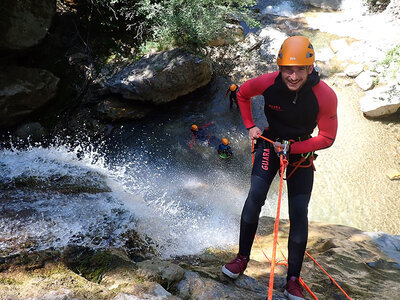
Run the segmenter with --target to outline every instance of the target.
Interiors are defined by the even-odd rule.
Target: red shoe
[[[288,281],[285,287],[284,295],[290,300],[302,300],[306,299],[303,294],[303,289],[297,277],[291,277]]]
[[[235,279],[241,274],[244,272],[247,266],[249,259],[249,257],[238,254],[237,257],[222,267],[222,272],[229,277],[233,279]]]

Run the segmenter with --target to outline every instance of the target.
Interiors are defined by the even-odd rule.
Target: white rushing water
[[[46,148],[34,147],[27,150],[1,150],[0,155],[0,178],[4,188],[0,193],[0,209],[2,217],[0,221],[0,250],[4,253],[15,253],[22,245],[29,244],[28,249],[35,250],[51,248],[60,248],[70,244],[95,247],[123,246],[122,234],[130,229],[134,229],[144,236],[150,236],[160,256],[166,256],[197,253],[206,247],[219,247],[236,242],[238,231],[238,218],[241,208],[241,202],[236,199],[244,199],[243,191],[230,183],[231,179],[218,170],[212,171],[205,177],[169,169],[167,164],[163,166],[148,161],[146,155],[131,156],[115,165],[106,164],[104,157],[93,151],[86,152],[78,159],[79,149],[69,150],[66,146]],[[83,192],[63,193],[66,186],[80,187],[84,189],[111,187],[110,191],[93,193]],[[37,182],[52,182],[43,187],[21,184],[33,179]]]

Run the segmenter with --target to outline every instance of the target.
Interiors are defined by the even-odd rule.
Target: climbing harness
[[[286,180],[288,180],[298,168],[307,168],[311,166],[313,167],[314,171],[316,170],[313,162],[315,159],[317,155],[313,152],[308,152],[308,153],[300,155],[300,159],[297,161],[289,164],[289,165],[294,167],[293,169],[285,179]],[[308,162],[308,163],[305,162],[309,161]]]
[[[291,177],[295,170],[300,167],[309,167],[312,165],[314,170],[313,160],[315,159],[316,155],[312,152],[302,155],[300,160],[289,165],[294,166],[294,168],[288,176],[284,179],[284,173],[288,165],[287,155],[288,155],[287,151],[289,142],[283,141],[284,148],[278,152],[280,160],[280,184],[278,196],[277,211],[276,217],[274,225],[274,230],[273,248],[272,257],[271,261],[264,252],[260,246],[257,235],[255,237],[258,245],[264,255],[271,264],[270,273],[269,283],[268,294],[267,300],[272,300],[275,265],[283,265],[288,267],[288,262],[281,249],[280,248],[281,255],[285,258],[286,263],[276,262],[276,246],[279,245],[277,241],[278,237],[279,223],[280,210],[283,184],[283,180],[286,180]],[[330,279],[349,300],[352,300],[347,294],[339,285],[322,267],[306,250],[305,254],[310,257],[313,261]],[[300,277],[299,279],[300,283],[315,300],[319,300],[316,296],[307,285]],[[254,166],[254,141],[253,139],[251,144],[252,150],[252,163]],[[259,135],[259,137],[273,144],[275,142],[263,136]],[[309,164],[305,165],[303,164],[308,158]]]

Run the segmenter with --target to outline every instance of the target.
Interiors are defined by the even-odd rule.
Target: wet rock
[[[37,122],[32,122],[34,123],[30,123],[24,124],[18,127],[15,132],[16,136],[24,140],[28,140],[36,142],[40,141],[46,136],[46,132],[44,128],[41,124]]]
[[[142,119],[152,110],[152,106],[147,106],[138,102],[139,103],[132,103],[126,100],[121,99],[117,97],[110,97],[101,101],[96,107],[97,112],[100,118],[105,120],[114,122],[117,121],[123,121],[135,119]]]
[[[398,110],[400,106],[400,101],[399,92],[396,86],[386,85],[375,89],[366,93],[366,96],[360,99],[360,103],[361,109],[365,116],[374,118],[392,114]]]
[[[340,0],[303,0],[303,1],[306,5],[310,5],[316,7],[324,9],[333,10],[339,10],[341,6],[342,1]]]
[[[105,93],[117,94],[127,99],[158,104],[166,103],[176,99],[180,96],[186,95],[210,82],[212,73],[211,67],[207,61],[179,49],[175,49],[148,56],[134,63],[121,67],[120,71],[108,79],[97,81],[99,86],[98,90]]]
[[[111,191],[106,182],[104,176],[96,172],[90,172],[88,171],[85,177],[77,177],[69,175],[55,175],[48,177],[33,176],[27,174],[23,174],[6,182],[0,182],[0,186],[5,190],[12,190],[16,188],[21,189],[28,189],[38,191],[56,192],[66,194],[90,193],[91,194],[102,193]]]
[[[18,50],[28,48],[38,44],[46,35],[51,24],[52,19],[56,11],[56,0],[45,0],[41,1],[29,0],[24,1],[3,1],[0,13],[0,20],[1,18],[0,29],[1,36],[0,43],[0,48],[15,50]]]
[[[148,279],[154,280],[163,284],[169,284],[180,281],[184,275],[184,270],[179,266],[172,263],[167,262],[156,259],[152,260],[147,260],[137,263],[138,269],[137,274],[141,277]]]
[[[9,127],[16,125],[23,119],[28,116],[33,114],[35,110],[42,106],[52,99],[56,95],[59,79],[50,72],[46,70],[40,69],[11,66],[1,68],[0,73],[0,126]]]

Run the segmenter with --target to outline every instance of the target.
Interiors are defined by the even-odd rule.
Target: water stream
[[[72,147],[59,142],[50,147],[33,146],[27,149],[0,149],[0,253],[9,254],[25,249],[59,248],[71,244],[95,247],[121,246],[124,242],[120,235],[131,228],[151,238],[161,256],[194,254],[208,247],[223,247],[237,243],[240,213],[249,188],[251,165],[250,143],[238,110],[229,108],[229,100],[223,96],[230,82],[223,78],[218,79],[186,98],[160,108],[141,121],[122,125],[114,130],[111,137],[96,146]],[[393,160],[392,153],[381,151],[382,144],[392,147],[396,141],[390,140],[397,127],[367,120],[358,111],[356,100],[361,94],[356,88],[342,89],[331,81],[339,97],[339,117],[340,123],[337,141],[332,147],[319,153],[314,191],[310,205],[310,220],[351,225],[367,231],[383,231],[393,234],[400,234],[398,202],[399,184],[385,179],[385,169]],[[202,125],[214,121],[207,129],[216,138],[228,137],[235,155],[231,160],[221,160],[212,147],[198,142],[190,149],[191,134],[189,129],[191,124]],[[262,214],[275,216],[278,181],[272,187]],[[262,98],[254,100],[253,112],[256,123],[261,127],[267,125],[262,112]],[[286,15],[296,13],[296,2],[283,1],[280,7]],[[278,8],[273,2],[264,1],[265,11]],[[283,201],[282,218],[287,218],[287,203]]]

